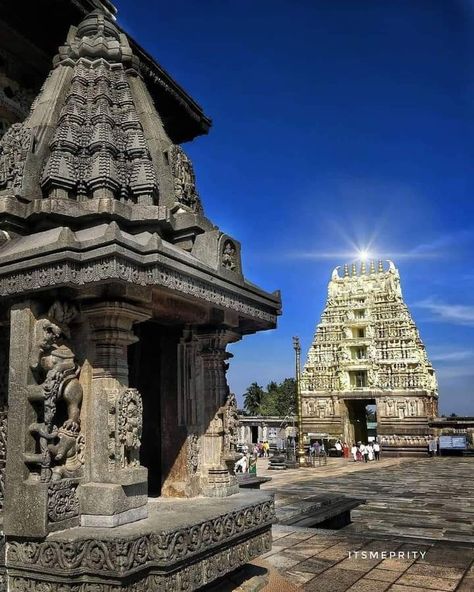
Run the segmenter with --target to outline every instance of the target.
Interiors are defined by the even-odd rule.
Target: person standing
[[[370,442],[367,448],[368,452],[368,459],[369,461],[373,461],[374,459],[374,450],[372,442],[371,444]]]
[[[351,453],[353,457],[354,462],[358,462],[357,461],[358,448],[356,444],[354,443],[351,449]]]
[[[342,446],[340,441],[338,439],[335,444],[336,454],[339,457],[343,456],[342,455]]]
[[[368,447],[362,443],[361,442],[360,449],[364,462],[367,462],[368,460]]]
[[[375,459],[376,461],[380,460],[380,444],[376,441],[373,446],[374,450]]]
[[[342,446],[343,453],[343,457],[346,459],[348,459],[349,455],[349,447],[347,443],[345,441]]]

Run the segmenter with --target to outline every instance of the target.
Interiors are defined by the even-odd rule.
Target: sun
[[[371,253],[366,249],[363,249],[359,250],[357,256],[360,261],[365,262],[372,258]]]

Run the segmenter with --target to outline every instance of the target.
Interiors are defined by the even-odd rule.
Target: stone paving
[[[259,461],[259,474],[273,476],[273,480],[261,488],[275,493],[277,515],[285,516],[295,503],[295,497],[300,499],[318,494],[342,494],[349,497],[365,499],[366,503],[352,511],[352,524],[343,530],[348,533],[367,534],[378,537],[402,536],[420,540],[441,540],[474,545],[474,497],[471,488],[474,477],[474,458],[438,457],[433,459],[426,458],[406,459],[387,459],[366,464],[338,459],[329,459],[327,466],[308,469],[289,470],[276,473],[266,470],[265,464]]]
[[[259,475],[271,475],[273,480],[261,488],[275,493],[277,514],[286,515],[285,508],[295,505],[295,499],[322,493],[334,493],[367,499],[367,503],[353,511],[353,524],[341,530],[333,531],[274,524],[272,550],[248,566],[248,584],[220,583],[219,592],[233,590],[271,592],[293,592],[297,590],[312,592],[474,592],[474,496],[471,491],[474,473],[474,459],[444,457],[432,459],[383,459],[379,463],[365,464],[330,458],[327,466],[310,469],[290,470],[278,473],[266,470],[267,460],[259,460]],[[405,553],[405,557],[383,557],[382,552]],[[263,573],[257,569],[265,569],[271,581],[265,586]],[[362,557],[353,555],[355,551],[373,553]],[[417,556],[406,557],[406,552],[416,552]],[[241,582],[245,582],[244,569],[240,574]]]

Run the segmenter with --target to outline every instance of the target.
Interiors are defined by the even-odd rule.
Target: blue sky
[[[369,246],[374,252],[393,259],[400,270],[404,295],[439,376],[441,413],[474,414],[474,208],[472,174],[474,8],[472,2],[450,0],[183,0],[175,3],[145,0],[117,0],[120,22],[203,107],[214,123],[210,134],[184,146],[194,163],[206,214],[224,230],[242,242],[244,272],[249,279],[267,290],[281,289],[284,311],[277,330],[249,336],[231,348],[235,356],[229,372],[230,387],[240,397],[251,382],[265,383],[293,375],[292,335],[300,335],[304,352],[308,349],[326,298],[327,283],[333,267],[346,261],[357,246]]]

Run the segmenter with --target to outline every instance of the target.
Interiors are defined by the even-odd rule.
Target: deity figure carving
[[[232,454],[236,452],[237,446],[239,421],[238,417],[236,396],[232,393],[229,394],[223,408],[223,413],[224,447],[224,454]]]
[[[141,396],[137,389],[132,388],[128,388],[120,395],[117,405],[116,456],[119,460],[121,468],[135,467],[140,465],[139,454],[140,449],[143,423],[143,406]]]
[[[174,179],[174,190],[177,201],[191,208],[197,212],[201,212],[202,209],[199,196],[196,189],[196,180],[192,162],[179,145],[174,145],[169,148],[168,153],[171,169]]]
[[[199,437],[196,433],[192,433],[187,436],[187,466],[188,472],[191,476],[196,473],[199,465],[199,461],[200,445]]]
[[[222,253],[222,258],[221,263],[224,268],[231,271],[236,271],[238,267],[237,262],[237,254],[235,246],[230,240],[225,241]]]
[[[80,416],[83,393],[79,378],[81,367],[76,363],[74,353],[66,343],[70,336],[68,325],[77,313],[75,307],[56,302],[50,309],[46,318],[38,320],[35,327],[35,340],[30,359],[30,366],[39,388],[31,390],[29,398],[32,403],[40,403],[42,408],[38,415],[38,421],[30,426],[30,433],[37,438],[42,456],[41,469],[41,479],[47,481],[51,479],[59,479],[65,476],[79,476],[83,465],[78,459],[80,428]],[[66,418],[59,430],[55,423],[59,403],[66,407]]]

